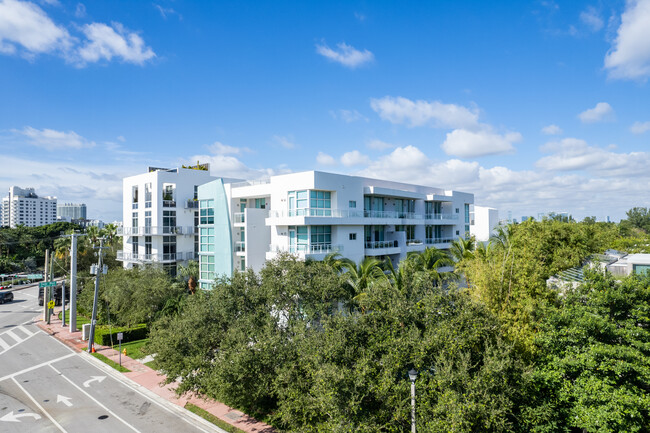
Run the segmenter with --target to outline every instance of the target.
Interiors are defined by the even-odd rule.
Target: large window
[[[331,249],[331,226],[311,226],[311,251],[316,252],[323,250],[327,250]]]
[[[327,216],[331,215],[331,192],[327,191],[315,191],[311,190],[310,193],[310,206],[313,210],[311,214],[318,216]]]
[[[175,184],[163,184],[162,198],[163,200],[163,207],[176,207],[175,196]]]
[[[149,234],[151,233],[152,219],[152,211],[145,211],[145,234]]]
[[[132,212],[132,223],[133,233],[136,233],[137,235],[138,219],[138,212],[136,211],[137,212]]]
[[[152,237],[150,236],[145,236],[145,254],[149,255],[152,254]]]
[[[215,257],[212,255],[204,255],[200,257],[200,280],[207,280],[211,281],[215,279]]]
[[[465,224],[469,224],[470,222],[470,205],[466,203],[464,206],[465,214]]]
[[[175,233],[176,221],[176,211],[165,210],[163,213],[163,233],[170,234]]]
[[[255,201],[255,208],[260,209],[265,209],[266,207],[266,198],[256,198]]]
[[[145,208],[151,208],[152,206],[152,184],[150,183],[145,183]]]
[[[132,189],[132,209],[137,209],[138,207],[138,186],[133,186]]]
[[[290,246],[290,252],[294,253],[297,252],[306,252],[308,248],[308,243],[309,239],[308,234],[308,226],[289,226]]]
[[[395,231],[402,231],[406,233],[406,242],[410,242],[415,240],[415,226],[413,225],[397,225],[395,229],[397,230]]]
[[[200,228],[200,252],[213,252],[215,247],[215,243],[214,228]]]
[[[136,255],[138,254],[139,243],[139,239],[137,236],[132,238],[132,252],[135,256]]]
[[[163,260],[176,260],[176,236],[163,236]]]
[[[200,200],[200,225],[214,224],[214,200],[210,199],[211,200]]]

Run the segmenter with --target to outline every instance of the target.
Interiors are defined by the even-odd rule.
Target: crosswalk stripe
[[[10,348],[11,346],[5,342],[1,337],[0,340],[0,348],[1,346],[3,350],[6,350]]]
[[[18,343],[22,342],[23,340],[15,334],[14,334],[12,330],[9,330],[4,333],[9,336],[13,339]]]
[[[30,336],[34,334],[33,332],[28,329],[20,325],[16,328],[19,329],[28,336]]]

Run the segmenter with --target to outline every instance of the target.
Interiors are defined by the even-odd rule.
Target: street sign
[[[117,333],[117,339],[118,341],[122,341],[123,339],[123,334],[124,333],[121,332]]]
[[[39,284],[39,288],[50,287],[54,287],[58,284],[57,283],[56,281],[51,281],[49,282],[40,282]]]
[[[55,301],[54,300],[50,300],[47,305],[49,309],[53,309],[55,305]]]

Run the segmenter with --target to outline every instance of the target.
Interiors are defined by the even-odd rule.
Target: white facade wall
[[[2,199],[1,225],[14,228],[19,225],[33,227],[56,223],[57,207],[57,201],[56,197],[39,197],[35,192],[34,188],[20,188],[16,186],[12,186],[9,190],[9,194]]]
[[[195,188],[214,179],[208,171],[178,168],[169,170],[161,169],[138,175],[125,178],[123,182],[123,227],[117,230],[123,237],[123,250],[118,252],[118,260],[122,260],[125,268],[129,268],[136,264],[149,264],[158,263],[173,265],[196,259],[195,250],[195,215],[198,211],[194,197]],[[175,237],[176,244],[175,253],[166,252],[164,246],[164,238]],[[172,228],[164,224],[165,211],[175,213],[175,224]],[[163,200],[163,192],[167,186],[173,187],[172,200]],[[151,201],[146,200],[146,184],[151,184]],[[151,253],[147,252],[146,239],[151,237]],[[137,187],[137,203],[133,202],[133,188]],[[147,222],[147,212],[151,212],[151,224]],[[137,226],[134,226],[134,215],[137,215]],[[137,250],[134,250],[133,242],[137,242]]]
[[[474,220],[471,229],[471,234],[476,237],[476,241],[483,242],[487,242],[494,233],[494,229],[499,223],[498,210],[494,208],[479,206],[474,206]]]

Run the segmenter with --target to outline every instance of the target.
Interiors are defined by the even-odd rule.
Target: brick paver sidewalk
[[[215,400],[184,396],[178,397],[174,390],[176,382],[161,387],[161,383],[165,380],[165,376],[138,361],[122,355],[121,360],[122,365],[131,371],[123,374],[128,378],[174,404],[183,407],[189,402],[203,409],[224,421],[246,432],[253,433],[274,433],[275,431],[272,427]],[[70,333],[67,324],[64,328],[58,314],[61,308],[56,308],[49,325],[39,317],[36,325],[60,341],[77,351],[82,351],[87,348],[88,342],[81,340],[81,331]],[[95,350],[115,362],[119,362],[119,351],[95,343]]]

